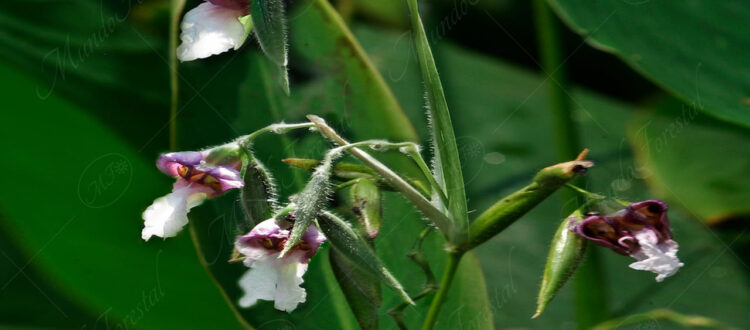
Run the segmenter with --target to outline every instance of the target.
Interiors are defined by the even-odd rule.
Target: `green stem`
[[[398,191],[420,210],[423,214],[435,223],[440,229],[445,230],[450,227],[451,221],[442,211],[438,209],[408,182],[388,167],[367,153],[357,148],[352,148],[347,151],[358,158],[375,171],[395,189]],[[306,117],[317,126],[321,134],[341,146],[349,145],[349,142],[335,132],[322,118],[312,115]]]
[[[562,48],[562,41],[559,23],[545,0],[534,0],[534,18],[538,39],[538,44],[540,51],[542,70],[546,77],[551,113],[557,145],[558,155],[560,161],[573,157],[580,148],[580,143],[577,126],[573,120],[573,110],[571,106],[571,101],[565,88],[568,84]],[[587,329],[607,317],[606,294],[603,288],[604,281],[602,269],[599,258],[594,249],[588,249],[588,256],[579,268],[575,278],[576,312],[579,329]],[[565,202],[572,200],[581,199],[573,192],[567,192],[563,197]],[[578,205],[570,205],[570,212]]]
[[[263,128],[257,130],[247,135],[239,137],[234,141],[237,141],[246,144],[251,144],[253,140],[262,135],[268,133],[273,132],[278,134],[282,134],[288,131],[296,129],[309,128],[315,127],[315,123],[311,123],[300,123],[292,124],[278,123],[269,125]]]
[[[580,143],[576,125],[573,119],[573,112],[570,99],[565,88],[568,84],[561,43],[562,39],[559,29],[559,24],[545,0],[534,0],[534,6],[535,22],[541,59],[541,65],[548,91],[551,113],[557,145],[558,155],[558,160],[563,161],[575,156],[580,150]]]
[[[437,321],[440,310],[447,297],[447,295],[459,265],[463,252],[453,252],[449,254],[448,264],[447,264],[442,277],[440,287],[437,292],[432,301],[426,317],[424,321],[422,329],[425,330],[431,330]]]
[[[171,150],[175,150],[177,146],[177,120],[179,96],[178,61],[176,56],[176,52],[178,40],[178,29],[181,16],[185,4],[185,0],[172,0],[170,3],[170,28],[168,57],[169,59],[170,85],[171,96],[170,97],[169,140],[169,145]]]

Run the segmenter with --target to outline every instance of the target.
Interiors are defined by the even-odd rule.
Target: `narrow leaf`
[[[448,107],[432,53],[418,11],[417,0],[409,0],[408,4],[411,15],[412,32],[423,78],[426,89],[427,103],[431,125],[432,140],[435,151],[434,168],[437,182],[442,186],[448,199],[447,207],[453,221],[453,228],[446,233],[450,241],[454,244],[460,244],[468,240],[468,229],[469,223],[468,218],[465,189],[457,145]]]
[[[356,317],[359,324],[362,329],[378,329],[378,318],[379,314],[378,310],[382,303],[382,296],[380,283],[378,278],[354,265],[339,251],[334,249],[330,251],[330,260],[332,268],[339,285],[343,292],[351,309]]]
[[[320,228],[334,248],[338,251],[359,268],[376,276],[388,286],[396,290],[401,296],[403,300],[411,304],[414,304],[410,297],[405,291],[402,286],[380,260],[371,248],[366,240],[357,234],[351,226],[343,220],[330,212],[324,211],[318,219]]]
[[[289,95],[289,83],[287,70],[288,56],[286,21],[284,10],[284,4],[282,0],[253,0],[251,3],[251,16],[257,38],[262,49],[269,59],[276,63],[280,70],[280,83],[285,92]]]

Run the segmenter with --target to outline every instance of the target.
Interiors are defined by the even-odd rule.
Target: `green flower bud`
[[[373,181],[365,179],[360,179],[350,188],[350,197],[353,211],[362,225],[368,237],[375,238],[378,234],[382,220],[382,216],[381,197],[379,188]]]

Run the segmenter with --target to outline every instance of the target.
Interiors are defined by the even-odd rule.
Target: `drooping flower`
[[[236,147],[229,145],[206,150],[199,152],[193,151],[169,153],[160,156],[157,162],[157,166],[162,172],[178,179],[173,186],[172,192],[155,200],[143,213],[144,225],[141,238],[147,241],[153,236],[165,238],[175,236],[188,222],[187,215],[190,209],[202,203],[205,199],[218,197],[228,190],[240,188],[244,185],[240,173],[241,162],[235,151]]]
[[[631,204],[626,208],[606,216],[594,215],[588,217],[582,221],[573,223],[571,230],[594,243],[611,249],[620,254],[628,255],[638,260],[628,266],[633,269],[650,271],[657,274],[656,281],[660,282],[664,279],[676,273],[683,265],[676,255],[679,246],[673,239],[667,216],[667,205],[663,202],[656,200],[649,200]]]
[[[274,307],[279,310],[290,312],[306,299],[306,293],[304,288],[300,287],[310,259],[315,255],[319,247],[327,238],[313,225],[308,228],[300,242],[291,251],[281,258],[279,256],[289,238],[290,230],[280,228],[273,218],[264,221],[257,225],[247,234],[238,238],[235,243],[237,250],[245,256],[244,263],[250,269],[239,279],[239,284],[245,293],[239,300],[240,307],[249,307],[261,300],[274,301]]]
[[[238,49],[244,42],[247,36],[246,30],[238,18],[249,15],[249,5],[248,0],[203,0],[206,1],[186,13],[181,24],[181,44],[177,49],[177,58],[181,61],[190,61],[203,58],[222,53],[231,49]]]

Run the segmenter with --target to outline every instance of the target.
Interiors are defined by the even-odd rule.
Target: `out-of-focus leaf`
[[[335,250],[331,250],[330,255],[330,263],[337,280],[359,324],[362,329],[377,329],[379,320],[378,316],[380,307],[382,303],[382,297],[380,281],[368,273],[356,267],[339,252]]]
[[[138,149],[151,155],[166,148],[168,144],[169,96],[170,91],[166,33],[169,22],[157,18],[169,16],[168,2],[110,1],[83,0],[74,2],[60,1],[23,1],[3,2],[0,6],[0,48],[0,58],[38,79],[30,87],[34,95],[43,99],[54,96],[63,96],[96,117]]]
[[[0,300],[0,328],[11,328],[11,325],[21,328],[33,327],[50,328],[54,327],[77,328],[96,319],[96,315],[84,310],[70,299],[52,286],[35,267],[25,267],[29,256],[24,255],[13,243],[12,231],[4,231],[0,232],[0,274],[0,283],[4,284],[1,291]],[[8,220],[0,217],[0,222],[8,222]]]
[[[750,168],[750,159],[742,155],[750,155],[750,131],[743,127],[725,123],[713,119],[700,112],[695,108],[681,103],[673,99],[663,99],[647,108],[652,111],[643,112],[631,123],[629,135],[640,168],[644,170],[645,179],[657,193],[671,203],[679,205],[692,216],[711,224],[729,218],[750,215],[750,177],[746,176]]]
[[[14,187],[0,191],[0,210],[3,215],[2,228],[27,258],[19,267],[37,269],[41,277],[55,288],[50,297],[62,294],[93,316],[83,324],[76,324],[75,328],[135,327],[173,329],[208,327],[237,328],[236,320],[197,261],[186,234],[166,241],[155,238],[146,243],[139,238],[142,225],[141,212],[153,199],[170,191],[170,179],[154,170],[154,159],[145,159],[136,148],[115,136],[83,110],[54,96],[40,100],[35,93],[36,82],[2,65],[0,70],[3,77],[4,127],[0,132],[0,145],[7,155],[0,164],[0,171],[14,174],[6,177],[4,187]],[[18,273],[3,284],[11,287],[25,275]],[[44,116],[28,111],[28,107],[45,110]]]
[[[287,71],[288,57],[287,32],[286,20],[283,0],[255,0],[250,2],[251,6],[250,12],[256,35],[263,52],[280,68],[281,78],[280,83],[286,94],[290,93],[289,84],[289,80]]]
[[[501,196],[514,191],[527,182],[537,170],[555,161],[555,152],[550,147],[552,139],[545,95],[540,93],[543,77],[443,43],[434,50],[451,109],[460,115],[454,118],[471,210],[483,210]],[[618,316],[651,310],[658,306],[667,306],[682,313],[717,317],[730,326],[741,326],[749,321],[743,307],[750,303],[748,283],[740,263],[706,227],[673,207],[670,214],[676,239],[681,247],[678,255],[686,265],[679,273],[661,283],[656,283],[651,274],[627,268],[632,259],[603,250],[607,282],[606,288],[613,310]],[[495,314],[495,327],[575,328],[572,297],[568,287],[563,287],[539,319],[529,320],[536,304],[533,293],[537,290],[551,239],[559,221],[566,216],[558,199],[551,198],[495,238],[477,248],[487,279],[488,305]],[[630,106],[575,88],[570,90],[585,146],[591,148],[589,156],[596,164],[587,174],[594,191],[633,201],[651,198],[632,159],[623,124],[630,118]],[[420,76],[416,62],[407,60],[411,45],[397,34],[385,39],[380,32],[367,29],[356,29],[358,37],[383,72],[405,109],[411,109],[410,117],[420,116],[419,105],[423,100],[417,92]],[[438,327],[448,327],[455,316],[446,313],[440,317]],[[470,281],[451,289],[451,294],[472,288]],[[460,324],[465,325],[476,320],[465,317]],[[705,301],[722,301],[722,304],[705,304]]]
[[[572,0],[549,0],[560,16],[575,30],[586,37],[593,46],[618,55],[626,62],[647,77],[688,103],[709,114],[725,120],[750,127],[750,42],[750,34],[746,33],[746,19],[750,14],[750,3],[742,0],[721,1],[699,0],[686,2],[674,1],[601,1],[593,4]]]

